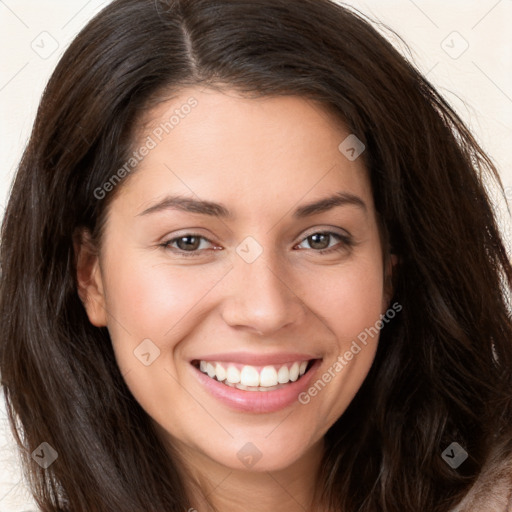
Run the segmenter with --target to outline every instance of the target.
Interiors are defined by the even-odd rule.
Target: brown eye
[[[316,233],[306,238],[313,249],[317,249],[321,250],[329,248],[329,242],[332,234],[324,233]]]
[[[186,233],[188,234],[173,238],[161,244],[162,247],[179,255],[188,256],[199,256],[208,248],[208,244],[213,245],[212,242],[203,236],[192,233]],[[204,245],[206,242],[206,248]]]
[[[195,250],[199,247],[201,238],[196,236],[190,236],[186,235],[188,236],[183,236],[175,239],[177,246],[180,250],[191,251]]]
[[[306,242],[313,251],[321,254],[345,250],[349,248],[354,244],[350,236],[328,231],[326,232],[319,232],[313,233],[303,239],[303,240],[299,246]],[[331,243],[334,241],[338,240],[338,243]]]

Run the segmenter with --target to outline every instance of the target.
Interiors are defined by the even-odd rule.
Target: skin
[[[152,419],[159,435],[178,450],[181,460],[219,511],[308,510],[314,499],[315,478],[321,461],[324,433],[341,416],[360,387],[373,362],[378,340],[374,337],[306,406],[298,402],[278,412],[259,414],[236,411],[216,400],[195,378],[188,360],[212,353],[245,351],[254,353],[303,352],[323,360],[316,376],[321,377],[366,327],[373,326],[386,311],[391,291],[386,283],[393,264],[385,266],[370,184],[362,156],[351,162],[337,147],[351,133],[321,106],[298,96],[246,99],[232,91],[191,88],[151,109],[141,124],[140,143],[192,95],[199,103],[138,165],[136,171],[122,183],[110,207],[100,248],[94,251],[85,231],[78,252],[79,292],[93,325],[108,326],[118,364],[131,392]],[[231,220],[171,209],[139,215],[170,193],[223,203],[235,214]],[[298,220],[291,215],[298,206],[332,195],[335,190],[354,194],[364,201],[365,209],[348,203]],[[180,256],[188,246],[174,242],[171,249],[160,244],[188,233],[205,236],[193,257]],[[322,255],[308,236],[327,231],[350,236],[354,244],[348,246],[335,236],[325,239],[325,246],[340,248]],[[134,356],[134,351],[143,339],[150,339],[160,350],[159,356],[147,367]],[[253,263],[247,263],[235,250],[248,235],[254,238],[264,251]],[[252,468],[244,467],[236,453],[249,441],[263,454]],[[190,505],[201,512],[209,509],[195,492]]]

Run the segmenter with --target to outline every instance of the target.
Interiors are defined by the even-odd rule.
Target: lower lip
[[[272,391],[245,391],[229,386],[209,377],[194,366],[191,365],[197,378],[207,389],[210,393],[220,401],[230,407],[239,411],[258,413],[269,413],[284,409],[298,400],[298,396],[307,389],[321,363],[322,359],[317,359],[313,363],[310,369],[298,380],[290,383],[279,389]]]

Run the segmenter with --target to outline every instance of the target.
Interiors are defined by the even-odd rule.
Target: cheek
[[[196,402],[190,400],[190,395],[183,393],[179,382],[181,375],[174,363],[181,358],[181,340],[192,333],[200,325],[207,312],[208,294],[230,269],[220,266],[173,265],[166,263],[154,263],[155,258],[139,257],[135,254],[131,257],[127,256],[117,264],[108,266],[108,280],[106,284],[110,319],[108,327],[117,363],[128,387],[137,401],[152,418],[169,427],[170,418],[187,418]],[[185,429],[180,421],[173,419],[173,430],[185,435],[189,430],[194,431],[189,424]],[[195,414],[199,416],[202,411],[198,409]],[[144,354],[150,353],[148,357],[144,360]]]
[[[222,278],[225,272],[220,266],[204,267],[190,265],[174,266],[164,262],[155,264],[153,259],[144,256],[139,258],[126,256],[121,262],[108,265],[106,288],[107,304],[110,319],[109,328],[119,366],[126,367],[133,365],[133,350],[145,339],[151,339],[163,352],[173,350],[177,341],[199,323],[202,302],[208,293]]]
[[[316,418],[318,430],[324,433],[344,412],[361,386],[371,366],[376,352],[379,336],[379,330],[375,328],[383,313],[383,280],[382,267],[378,258],[371,258],[367,260],[360,259],[357,264],[351,265],[342,271],[334,272],[330,275],[317,276],[310,282],[316,285],[309,287],[308,300],[310,305],[315,306],[315,314],[322,322],[330,338],[329,352],[316,379],[300,400],[307,409],[310,418]]]
[[[304,278],[303,282],[309,306],[316,308],[314,312],[335,335],[340,342],[352,340],[362,331],[375,323],[383,312],[383,283],[382,266],[379,259],[359,260],[355,263],[344,268],[335,269],[331,272],[317,273],[310,278]]]

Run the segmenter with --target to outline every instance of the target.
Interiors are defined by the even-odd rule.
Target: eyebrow
[[[146,209],[136,216],[143,216],[158,212],[169,210],[176,210],[190,213],[194,213],[226,219],[232,219],[235,217],[224,204],[204,200],[200,200],[182,196],[167,196],[162,200]],[[293,214],[293,218],[300,219],[330,210],[335,207],[346,206],[355,206],[366,212],[367,208],[365,203],[360,197],[350,193],[343,192],[339,192],[333,195],[302,205],[295,210]]]

